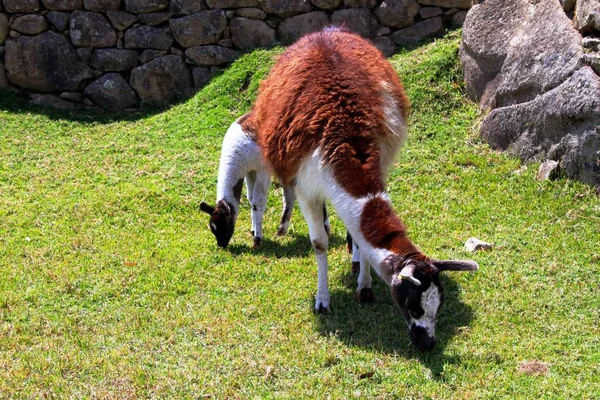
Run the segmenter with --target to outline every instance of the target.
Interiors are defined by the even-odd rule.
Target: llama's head
[[[229,243],[234,232],[235,220],[233,210],[233,206],[224,200],[219,200],[215,207],[211,206],[204,202],[201,203],[200,209],[210,215],[210,220],[209,225],[212,232],[216,238],[218,246],[225,248]]]
[[[443,271],[477,271],[478,265],[473,261],[465,261],[451,260],[447,261],[427,260],[414,260],[409,258],[396,264],[391,287],[392,297],[399,308],[408,326],[411,340],[418,350],[423,351],[431,350],[435,344],[435,328],[438,312],[444,300],[443,291],[438,274]]]

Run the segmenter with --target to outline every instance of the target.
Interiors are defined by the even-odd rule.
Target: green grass
[[[490,149],[477,137],[478,109],[464,97],[457,57],[459,31],[444,38],[390,58],[405,85],[413,106],[410,136],[389,179],[389,193],[413,240],[430,256],[441,258],[473,258],[481,264],[478,273],[452,273],[443,277],[447,297],[438,322],[438,345],[434,351],[421,355],[410,343],[405,326],[382,282],[375,280],[376,303],[362,307],[354,301],[355,282],[345,250],[343,225],[334,215],[329,259],[333,314],[323,316],[312,313],[317,271],[304,220],[296,209],[288,237],[274,237],[281,207],[281,189],[273,190],[266,218],[266,241],[262,250],[252,251],[248,205],[243,209],[233,241],[227,250],[218,249],[197,204],[203,200],[214,201],[221,138],[231,122],[250,107],[260,82],[281,49],[256,51],[243,57],[192,99],[165,111],[156,110],[135,115],[76,115],[28,106],[20,97],[4,92],[0,94],[0,398],[340,398],[593,398],[600,394],[600,305],[598,267],[600,263],[600,200],[592,188],[569,180],[538,182],[534,179],[537,164],[522,165],[518,160]],[[495,244],[492,251],[470,255],[463,250],[463,242],[472,235]],[[547,362],[547,373],[533,374],[519,371],[522,361]]]

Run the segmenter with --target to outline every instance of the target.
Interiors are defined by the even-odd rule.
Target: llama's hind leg
[[[291,187],[283,187],[283,204],[284,206],[279,226],[277,232],[277,236],[282,236],[286,234],[288,230],[293,210],[294,205],[296,198],[295,190]]]
[[[308,223],[310,239],[315,253],[318,269],[318,286],[315,305],[315,311],[321,313],[330,313],[330,294],[328,288],[328,263],[327,259],[328,243],[328,236],[324,226],[324,218],[322,204],[319,200],[317,202],[305,199],[301,196],[298,196],[298,201],[305,219]]]
[[[253,199],[253,195],[256,179],[256,171],[251,171],[247,173],[245,178],[246,186],[246,194],[249,204],[252,205]],[[254,237],[255,233],[255,229],[256,231],[255,222],[254,209],[251,207],[251,232]]]
[[[254,184],[251,204],[252,206],[252,216],[254,231],[254,247],[256,248],[261,246],[263,237],[262,228],[262,224],[267,202],[268,192],[271,180],[270,174],[266,172],[256,172],[256,179]]]

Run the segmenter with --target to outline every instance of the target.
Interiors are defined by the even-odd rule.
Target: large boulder
[[[554,0],[489,0],[471,9],[465,21],[460,52],[467,92],[484,110],[493,110],[485,118],[481,127],[481,135],[495,148],[508,149],[526,160],[550,158],[560,162],[561,169],[570,177],[600,186],[600,95],[600,78],[586,65],[581,36],[565,13],[562,5]]]
[[[332,13],[331,21],[334,25],[343,26],[350,31],[367,38],[371,36],[371,11],[367,8],[352,8],[348,9],[338,10]]]
[[[296,15],[308,12],[311,10],[311,4],[310,0],[264,0],[260,2],[264,11],[270,14],[274,14],[282,18],[287,18]]]
[[[78,10],[82,9],[83,5],[83,0],[41,0],[46,9],[50,10],[61,11],[69,11]]]
[[[20,87],[44,92],[53,91],[75,91],[82,88],[86,80],[92,78],[92,71],[81,61],[72,45],[64,35],[53,32],[46,32],[35,36],[22,36],[16,39],[7,39],[5,53],[5,67],[7,71],[7,77],[10,82]]]
[[[575,8],[575,12],[574,21],[577,28],[583,32],[587,32],[600,31],[600,1],[596,0],[577,0]]]
[[[182,57],[174,55],[166,55],[154,59],[143,65],[132,70],[130,81],[131,85],[135,90],[143,102],[154,104],[167,104],[176,100],[184,99],[190,97],[194,92],[194,86],[190,70],[187,67]]]
[[[117,42],[117,34],[111,25],[102,14],[93,12],[81,11],[74,11],[70,18],[70,34],[72,43],[77,47],[114,47]]]
[[[166,9],[169,5],[169,0],[125,0],[125,7],[128,12],[139,14],[144,13],[157,12]]]
[[[39,0],[3,0],[4,7],[7,13],[27,13],[36,12],[40,10],[40,5]]]
[[[206,0],[208,7],[212,9],[227,9],[249,7],[255,7],[259,5],[259,0]]]
[[[173,15],[186,15],[194,13],[205,10],[205,6],[203,0],[171,0],[169,10]]]
[[[86,87],[84,93],[89,97],[97,104],[110,110],[122,110],[137,104],[137,99],[134,91],[124,78],[118,73],[108,73],[103,76]]]
[[[9,28],[8,17],[4,14],[0,13],[0,45],[4,44],[5,41],[9,33]]]
[[[63,32],[68,29],[69,25],[70,13],[66,12],[55,11],[51,11],[45,16],[50,22],[58,31]]]
[[[227,20],[225,14],[220,10],[212,10],[200,12],[183,17],[171,19],[169,25],[176,41],[185,48],[201,45],[215,44],[220,40],[227,25]]]
[[[98,49],[94,51],[90,64],[92,68],[102,71],[127,71],[136,67],[138,63],[139,59],[137,51],[133,50],[110,48],[112,49]]]
[[[450,8],[454,8],[467,9],[471,8],[472,4],[472,0],[418,0],[419,4],[426,6],[430,6]]]
[[[427,19],[409,27],[399,30],[391,35],[391,39],[397,44],[401,46],[407,46],[412,45],[428,37],[432,37],[442,35],[444,31],[442,17],[435,17],[433,18]]]
[[[84,5],[85,9],[92,11],[98,12],[115,11],[119,10],[121,4],[121,0],[84,0]]]

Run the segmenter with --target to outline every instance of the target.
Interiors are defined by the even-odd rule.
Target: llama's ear
[[[209,214],[210,215],[212,215],[215,210],[215,208],[211,206],[204,202],[201,202],[200,206],[200,210],[201,210]]]
[[[230,215],[231,213],[231,208],[228,202],[224,200],[220,200],[216,205],[217,209],[224,213],[226,215]]]
[[[469,260],[432,260],[432,264],[440,271],[475,271],[478,269],[478,265],[476,262]]]

